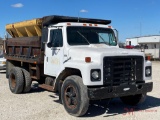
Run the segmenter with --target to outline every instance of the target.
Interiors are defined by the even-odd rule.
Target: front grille
[[[143,81],[143,57],[141,56],[118,56],[116,57],[104,57],[103,62],[103,71],[104,85],[111,86],[113,86],[123,84],[132,84],[134,83]]]

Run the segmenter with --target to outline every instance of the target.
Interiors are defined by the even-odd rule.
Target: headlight
[[[152,71],[151,66],[147,66],[145,69],[145,73],[146,77],[150,77],[152,73]]]
[[[92,76],[94,79],[98,79],[99,78],[99,74],[98,71],[94,71],[93,73],[92,71]]]
[[[91,81],[100,81],[101,77],[101,74],[100,69],[93,69],[95,70],[91,70]]]

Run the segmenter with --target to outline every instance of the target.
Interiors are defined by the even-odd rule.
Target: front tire
[[[146,93],[142,94],[132,95],[128,96],[120,97],[121,101],[126,104],[134,106],[139,104],[145,101],[146,97]]]
[[[17,67],[13,67],[10,71],[9,76],[9,86],[12,93],[18,94],[22,93],[24,85],[24,81],[23,74],[21,68]]]
[[[74,75],[67,77],[63,83],[61,89],[61,96],[62,102],[66,111],[70,114],[74,116],[80,116],[84,115],[87,111],[89,106],[89,100],[87,90],[87,86],[84,85],[82,81],[82,78],[78,76]]]

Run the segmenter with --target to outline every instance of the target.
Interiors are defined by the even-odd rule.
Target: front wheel
[[[127,96],[121,97],[119,98],[121,99],[123,103],[134,106],[135,105],[137,105],[145,101],[146,95],[146,93],[142,94],[140,94]]]
[[[87,90],[87,86],[84,85],[82,81],[82,78],[78,76],[74,75],[67,77],[63,83],[61,89],[61,96],[62,102],[66,111],[70,114],[74,116],[80,116],[84,115],[87,111],[89,106],[89,100]]]

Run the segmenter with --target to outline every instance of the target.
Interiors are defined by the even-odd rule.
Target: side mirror
[[[47,47],[50,48],[52,47],[52,43],[50,41],[48,44],[47,42]]]
[[[113,29],[113,30],[115,34],[116,39],[117,43],[119,38],[117,37],[119,37],[118,30],[117,29]]]

